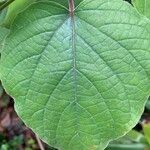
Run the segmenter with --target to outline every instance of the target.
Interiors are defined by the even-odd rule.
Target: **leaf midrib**
[[[78,116],[77,111],[78,113],[77,108],[78,110],[77,106],[78,102],[77,104],[77,71],[76,56],[76,35],[75,31],[76,33],[75,28],[75,16],[74,12],[72,13],[70,13],[71,25],[71,29],[72,33],[71,38],[72,55],[73,61],[72,59],[73,66],[72,64],[73,70],[73,87],[74,99],[73,103],[75,103],[76,117],[75,116],[76,120],[77,123],[75,124],[77,125],[76,127],[76,131],[75,135],[74,134],[72,138],[75,138],[73,137],[77,135],[79,134],[78,131]],[[71,142],[70,140],[69,144],[70,146],[70,142]],[[73,4],[74,2],[74,0],[73,0]],[[72,9],[74,9],[73,7]]]

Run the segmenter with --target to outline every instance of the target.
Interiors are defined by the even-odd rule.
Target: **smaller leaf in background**
[[[149,18],[150,18],[150,0],[132,0],[132,2],[135,8],[142,14]]]
[[[131,131],[121,138],[113,142],[113,143],[117,144],[115,143],[126,144],[138,143],[141,142],[139,143],[143,142],[141,143],[146,143],[146,141],[143,134],[141,134],[141,133],[134,130],[131,130]]]
[[[0,148],[0,150],[9,150],[9,146],[6,142],[6,144],[2,144]]]
[[[118,144],[116,143],[123,144],[132,144],[134,141],[134,143],[138,143],[143,141],[145,143],[146,140],[144,139],[144,135],[139,132],[135,131],[136,130],[131,130],[131,131],[121,138],[113,142],[113,143]]]
[[[0,6],[4,4],[6,1],[7,0],[0,0]]]
[[[0,3],[2,3],[6,2],[6,0],[0,0]]]
[[[146,124],[143,124],[143,130],[145,137],[149,144],[150,144],[150,123]]]
[[[145,145],[141,144],[112,144],[105,150],[144,150],[145,149]],[[148,150],[148,149],[147,148],[147,150]]]
[[[150,150],[148,147],[148,144],[143,134],[141,134],[141,133],[134,130],[131,130],[130,132],[123,137],[115,141],[111,142],[107,149],[105,150]]]
[[[6,2],[4,1],[0,1],[0,7]]]
[[[134,130],[131,130],[129,133],[124,136],[124,138],[125,138],[132,141],[133,142],[144,142],[145,144],[146,141],[143,134],[141,134],[141,133]]]
[[[150,113],[150,98],[149,98],[146,104],[146,108]]]
[[[24,10],[25,10],[25,8],[29,6],[31,4],[37,0],[16,0],[11,4],[10,4],[8,8],[8,12],[7,12],[5,20],[3,24],[5,25],[3,26],[9,27],[10,27],[10,26],[14,20],[18,13],[19,13]]]

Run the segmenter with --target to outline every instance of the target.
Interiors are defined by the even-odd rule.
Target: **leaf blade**
[[[149,34],[145,27],[147,20],[142,18],[131,6],[118,0],[108,1],[104,0],[98,1],[85,0],[76,9],[74,18],[75,20],[74,25],[68,11],[59,5],[50,2],[44,3],[38,3],[32,6],[19,16],[14,23],[10,34],[6,42],[8,43],[5,47],[2,53],[1,67],[2,73],[2,82],[9,94],[15,98],[15,107],[18,113],[28,126],[30,126],[45,141],[53,146],[64,150],[89,149],[104,149],[109,141],[117,138],[128,132],[135,124],[138,120],[143,110],[145,102],[150,92],[149,89],[150,85],[149,80],[150,69],[149,64],[150,53],[149,46]]]

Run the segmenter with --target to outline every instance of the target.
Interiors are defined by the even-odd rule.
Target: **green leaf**
[[[145,145],[141,144],[127,144],[129,145],[121,144],[113,144],[109,146],[106,150],[144,150],[145,148]],[[147,150],[148,150],[150,149],[145,149]]]
[[[123,137],[116,140],[112,142],[107,146],[109,147],[105,149],[108,150],[149,150],[148,146],[149,148],[149,146],[145,138],[144,139],[144,135],[139,132],[135,131],[136,130],[131,130],[130,132]]]
[[[132,130],[124,136],[124,139],[131,140],[129,141],[135,142],[146,143],[144,136],[144,135],[139,132],[135,131],[136,130]]]
[[[0,1],[0,6],[2,6],[5,2],[6,1]]]
[[[9,30],[7,28],[3,27],[0,26],[0,53],[2,50],[2,48],[4,44],[4,41],[9,32]]]
[[[150,144],[150,124],[143,124],[143,129],[145,137],[149,144]]]
[[[150,17],[150,0],[132,0],[133,5],[135,6],[140,13],[148,17],[149,19]]]
[[[11,33],[6,40],[6,44],[2,53],[0,68],[1,72],[2,82],[6,90],[15,100],[15,107],[17,112],[24,122],[46,142],[52,146],[64,150],[103,150],[107,145],[109,141],[124,135],[136,125],[142,113],[150,92],[150,34],[146,27],[149,23],[148,19],[139,15],[133,7],[125,2],[118,0],[84,0],[75,10],[75,14],[70,16],[69,10],[59,4],[51,2],[36,3],[30,7],[16,18],[11,29]]]
[[[22,11],[23,11],[31,4],[37,0],[15,0],[14,2],[10,4],[7,12],[6,17],[3,24],[7,27],[11,27],[10,26],[14,20],[17,15]]]

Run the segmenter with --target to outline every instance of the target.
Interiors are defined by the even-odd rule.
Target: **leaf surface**
[[[7,11],[7,9],[5,9],[1,11],[0,14],[0,26],[2,24],[5,18]]]
[[[0,26],[0,53],[1,53],[3,45],[4,45],[4,41],[9,32],[9,30],[7,28]]]
[[[17,17],[12,26],[10,35],[6,38],[6,45],[2,53],[0,68],[1,72],[2,82],[6,90],[15,100],[15,106],[16,110],[25,123],[45,141],[52,146],[62,150],[103,150],[107,145],[109,141],[117,138],[128,132],[137,122],[142,114],[145,103],[150,93],[150,33],[145,27],[149,22],[138,14],[137,11],[128,4],[119,0],[84,0],[75,10],[74,16],[70,16],[68,10],[58,4],[51,2],[37,3],[31,6],[24,12]]]

